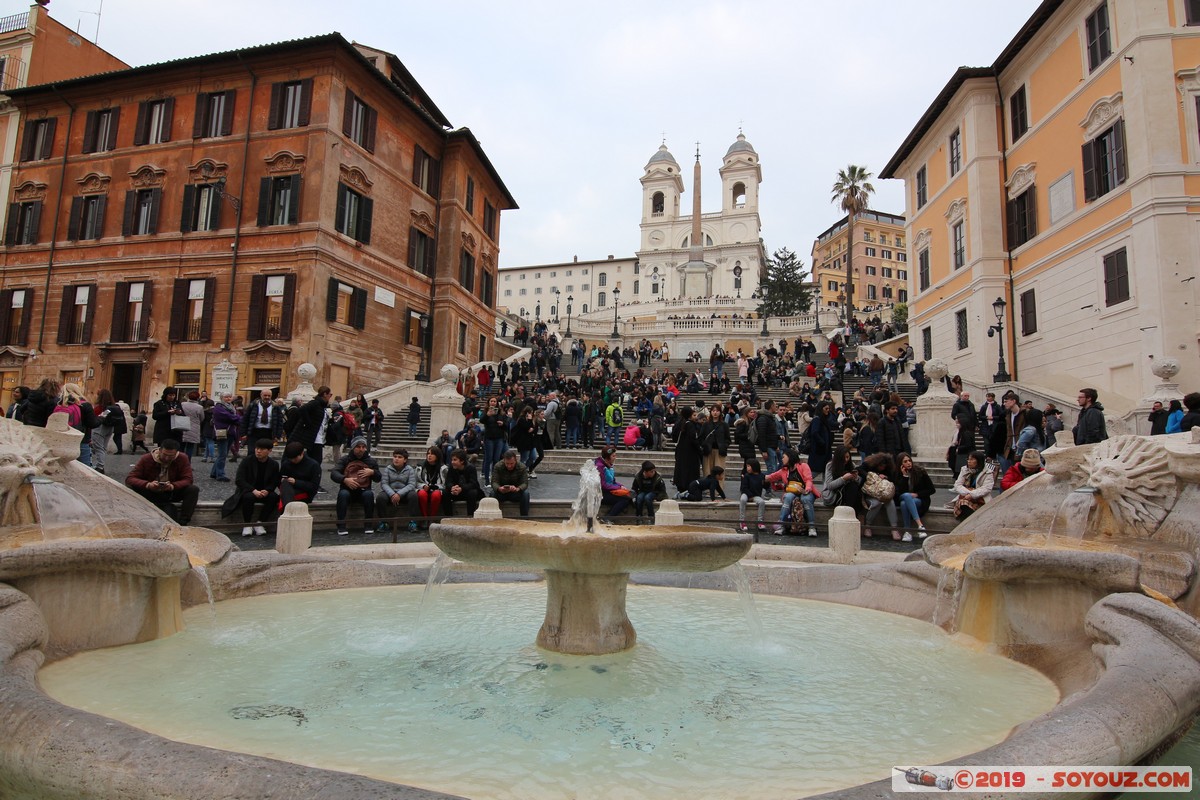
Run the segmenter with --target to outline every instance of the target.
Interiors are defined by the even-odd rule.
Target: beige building
[[[908,270],[904,216],[869,210],[856,215],[852,262],[856,311],[867,311],[908,301]],[[811,252],[813,283],[819,290],[819,307],[841,309],[845,302],[847,235],[847,216],[820,234],[814,243]]]
[[[1030,390],[1072,400],[1078,387],[1095,386],[1111,414],[1128,412],[1156,390],[1152,366],[1176,359],[1184,391],[1200,387],[1200,289],[1197,285],[1200,220],[1200,4],[1183,0],[1048,0],[1042,3],[990,66],[957,70],[879,176],[905,180],[911,280],[910,329],[918,358],[940,357],[971,383],[1002,381],[1006,372]],[[1000,299],[1003,337],[988,336]]]

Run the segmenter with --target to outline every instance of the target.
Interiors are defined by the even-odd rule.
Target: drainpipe
[[[1015,383],[1018,379],[1018,364],[1017,341],[1014,321],[1016,308],[1015,288],[1013,274],[1013,261],[1012,250],[1008,241],[1006,224],[1004,230],[1008,278],[1009,310],[1008,329],[1012,337],[1010,342],[1011,380]],[[1007,156],[1007,137],[1004,102],[999,80],[998,73],[993,73],[999,104],[1000,129],[1003,176],[1001,194],[1005,204],[1005,214],[1007,223],[1007,185],[1009,178],[1009,170]]]
[[[437,257],[435,248],[434,274],[430,276],[431,282],[429,302],[429,324],[422,337],[422,358],[425,362],[426,368],[425,372],[430,382],[434,381],[432,344],[435,329],[434,320],[434,307],[437,285]],[[442,183],[446,158],[446,148],[443,147],[438,172],[438,195],[435,205],[435,247],[440,246],[441,232],[440,224],[442,207]],[[448,140],[448,136],[443,132],[444,142]],[[456,332],[448,332],[448,336],[456,335]],[[453,344],[450,352],[455,352]],[[453,357],[447,361],[454,361]],[[470,361],[468,356],[468,366]]]
[[[228,354],[230,350],[231,329],[235,296],[235,291],[242,222],[242,213],[245,201],[248,166],[248,152],[252,129],[254,95],[258,79],[256,74],[245,61],[240,51],[236,55],[251,77],[250,94],[246,131],[244,138],[241,179],[236,210],[235,228],[229,287],[229,295],[224,339],[222,350]]]
[[[39,328],[37,349],[39,353],[44,352],[44,339],[50,296],[51,282],[55,256],[58,229],[64,195],[65,180],[74,115],[76,108],[70,101],[59,92],[56,84],[51,84],[51,90],[69,107],[64,150],[60,173],[60,178],[54,213],[54,222],[50,241],[42,306],[42,312]]]

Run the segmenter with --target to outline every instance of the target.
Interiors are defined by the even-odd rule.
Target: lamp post
[[[764,309],[760,312],[763,324],[760,336],[766,339],[769,335],[767,324],[767,314],[764,307],[767,299],[768,290],[766,286],[760,286],[759,291],[762,302],[760,309]]]
[[[613,292],[612,290],[614,305],[614,325],[611,338],[616,339],[620,339],[620,334],[618,328],[618,308],[620,291],[620,287],[614,287]]]
[[[573,295],[568,295],[567,302],[567,310],[568,318],[565,336],[569,338],[571,337],[571,318],[573,298]]]
[[[737,292],[737,298],[740,299],[741,283],[742,269],[740,265],[735,265],[733,272],[735,277],[735,281]]]
[[[1003,325],[1006,303],[1003,297],[999,297],[991,304],[996,318],[996,324],[988,327],[988,337],[999,336],[999,351],[997,372],[993,376],[994,382],[1006,382],[1011,379],[1005,364],[1003,346]]]
[[[554,309],[554,321],[557,325],[560,321],[560,311],[559,307],[561,302],[561,292],[556,288],[552,291],[556,298]]]
[[[421,332],[421,348],[420,367],[415,379],[419,382],[429,382],[427,366],[427,353],[428,331],[431,317],[427,314],[421,314],[419,321]]]

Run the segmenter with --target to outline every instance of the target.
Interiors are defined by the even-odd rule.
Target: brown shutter
[[[11,311],[13,290],[10,289],[0,290],[0,345],[8,345],[17,344],[8,340],[8,333]]]
[[[431,159],[430,170],[430,189],[429,194],[435,198],[440,198],[440,182],[441,176],[440,161]]]
[[[188,295],[190,280],[185,278],[177,278],[174,282],[172,294],[172,302],[168,335],[168,341],[173,342],[179,342],[184,340],[186,336]],[[206,307],[208,299],[206,296]]]
[[[25,125],[20,153],[20,161],[28,161],[32,159],[33,149],[35,140],[34,131],[37,127],[37,121],[33,120],[28,120]]]
[[[71,201],[71,205],[69,217],[67,237],[68,241],[78,241],[80,237],[80,231],[83,205],[85,198],[79,197],[74,197]]]
[[[284,83],[273,83],[271,89],[271,95],[269,108],[268,127],[269,130],[274,130],[280,128],[280,118],[282,114],[282,104]]]
[[[159,220],[162,203],[162,188],[153,188],[151,191],[151,202],[149,226],[149,234],[156,234],[158,230]]]
[[[343,122],[342,133],[348,137],[351,135],[353,114],[353,108],[355,97],[354,93],[347,88],[345,92],[345,96],[343,112]]]
[[[267,226],[270,220],[270,216],[272,187],[272,178],[265,177],[260,180],[260,191],[257,218],[257,226],[262,227]]]
[[[30,326],[32,317],[32,311],[35,294],[35,290],[32,288],[25,289],[24,310],[20,327],[18,334],[19,341],[14,343],[23,346],[27,346],[29,339]]]
[[[57,344],[68,344],[76,287],[72,286],[65,286],[63,289],[60,311],[59,324],[57,334]]]
[[[370,244],[373,212],[373,201],[371,198],[363,197],[360,203],[360,214],[358,224],[358,240],[364,244]]]
[[[348,188],[343,184],[339,182],[337,188],[334,225],[336,231],[342,233],[349,234],[344,225],[344,219]]]
[[[248,318],[247,338],[251,340],[258,340],[263,339],[264,328],[265,294],[267,279],[266,275],[258,274],[252,276],[251,285],[251,294]]]
[[[143,281],[143,301],[140,320],[139,321],[139,341],[146,341],[149,337],[149,329],[150,321],[153,309],[153,281]]]
[[[236,96],[236,90],[225,90],[225,98],[223,106],[223,115],[220,127],[220,134],[223,136],[228,136],[232,133]]]
[[[192,134],[193,138],[200,138],[204,135],[209,107],[208,99],[210,95],[202,92],[197,94],[195,104],[195,110]]]
[[[173,114],[175,98],[167,98],[164,102],[164,133],[163,142],[169,142],[172,140],[173,126]]]
[[[5,246],[14,246],[17,242],[17,236],[19,228],[20,215],[21,207],[19,203],[10,203],[9,208],[5,234]]]
[[[299,126],[306,126],[310,124],[311,114],[313,80],[311,78],[301,81],[301,106],[299,112]]]
[[[82,153],[86,154],[96,152],[96,142],[98,111],[88,111],[86,117],[82,149]]]
[[[1014,250],[1018,245],[1018,208],[1016,199],[1009,199],[1006,203],[1006,244],[1008,250]]]
[[[426,155],[422,148],[417,144],[414,149],[412,180],[413,184],[420,187],[420,177],[421,167]]]
[[[97,304],[97,284],[88,284],[90,306],[88,310],[85,322],[82,340],[81,344],[88,344],[92,343],[93,328],[96,314],[95,311]]]
[[[1093,142],[1089,141],[1082,146],[1083,175],[1084,181],[1085,201],[1091,201],[1097,197],[1097,187],[1095,158]]]
[[[424,271],[427,276],[434,277],[436,266],[436,239],[432,237],[427,237],[425,256],[425,266]]]
[[[43,204],[41,200],[33,202],[31,206],[29,230],[31,235],[27,243],[34,243],[39,240],[40,218]]]
[[[132,235],[135,210],[136,210],[137,192],[134,190],[127,190],[125,200],[125,211],[122,229],[122,235],[127,237]]]
[[[1126,161],[1125,132],[1123,119],[1118,119],[1113,128],[1113,157],[1115,176],[1114,187],[1125,182],[1127,176]]]
[[[338,294],[339,285],[340,283],[337,278],[332,277],[328,279],[327,294],[326,321],[335,321],[337,316]]]
[[[368,107],[366,116],[363,147],[369,152],[374,153],[375,149],[377,120],[378,115],[376,109]]]
[[[102,195],[98,197],[96,212],[96,232],[95,239],[99,239],[103,237],[104,224],[107,200],[107,195]]]
[[[135,146],[146,145],[148,138],[149,112],[149,102],[143,102],[139,104],[137,117],[135,125],[134,142]]]
[[[410,227],[409,233],[407,262],[410,268],[419,271],[423,271],[423,265],[416,264],[416,253],[419,233],[415,227]]]
[[[53,155],[54,149],[55,135],[57,122],[57,118],[49,118],[46,122],[47,131],[46,136],[46,140],[50,149],[45,153],[41,154],[43,158],[48,158]]]
[[[193,185],[189,184],[184,186],[183,200],[183,209],[181,214],[180,231],[184,233],[191,232],[194,228],[192,222],[192,218],[195,212],[195,199],[197,188]]]
[[[354,316],[352,322],[355,328],[361,330],[365,329],[365,323],[367,303],[367,292],[365,288],[355,288],[353,294]]]
[[[204,303],[202,311],[200,336],[200,340],[204,342],[209,342],[212,337],[212,330],[216,293],[215,289],[216,283],[216,278],[205,278],[204,297]]]
[[[113,107],[110,111],[110,120],[108,140],[104,144],[106,150],[111,150],[116,149],[117,141],[117,136],[120,118],[120,107]]]
[[[280,339],[287,340],[291,338],[292,334],[295,299],[296,278],[295,274],[287,274],[285,278],[284,294],[281,312]]]
[[[126,335],[130,288],[130,282],[117,282],[115,286],[115,295],[111,321],[110,338],[111,342],[126,342]]]
[[[297,174],[291,176],[291,200],[289,206],[289,211],[288,224],[297,224],[299,218],[299,214],[302,180],[301,175]]]

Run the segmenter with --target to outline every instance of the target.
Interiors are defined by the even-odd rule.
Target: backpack
[[[612,409],[612,425],[614,428],[623,424],[623,412],[620,406],[618,406]]]
[[[342,418],[343,429],[346,434],[350,435],[354,433],[358,426],[358,423],[353,414],[347,413],[343,413]]]

